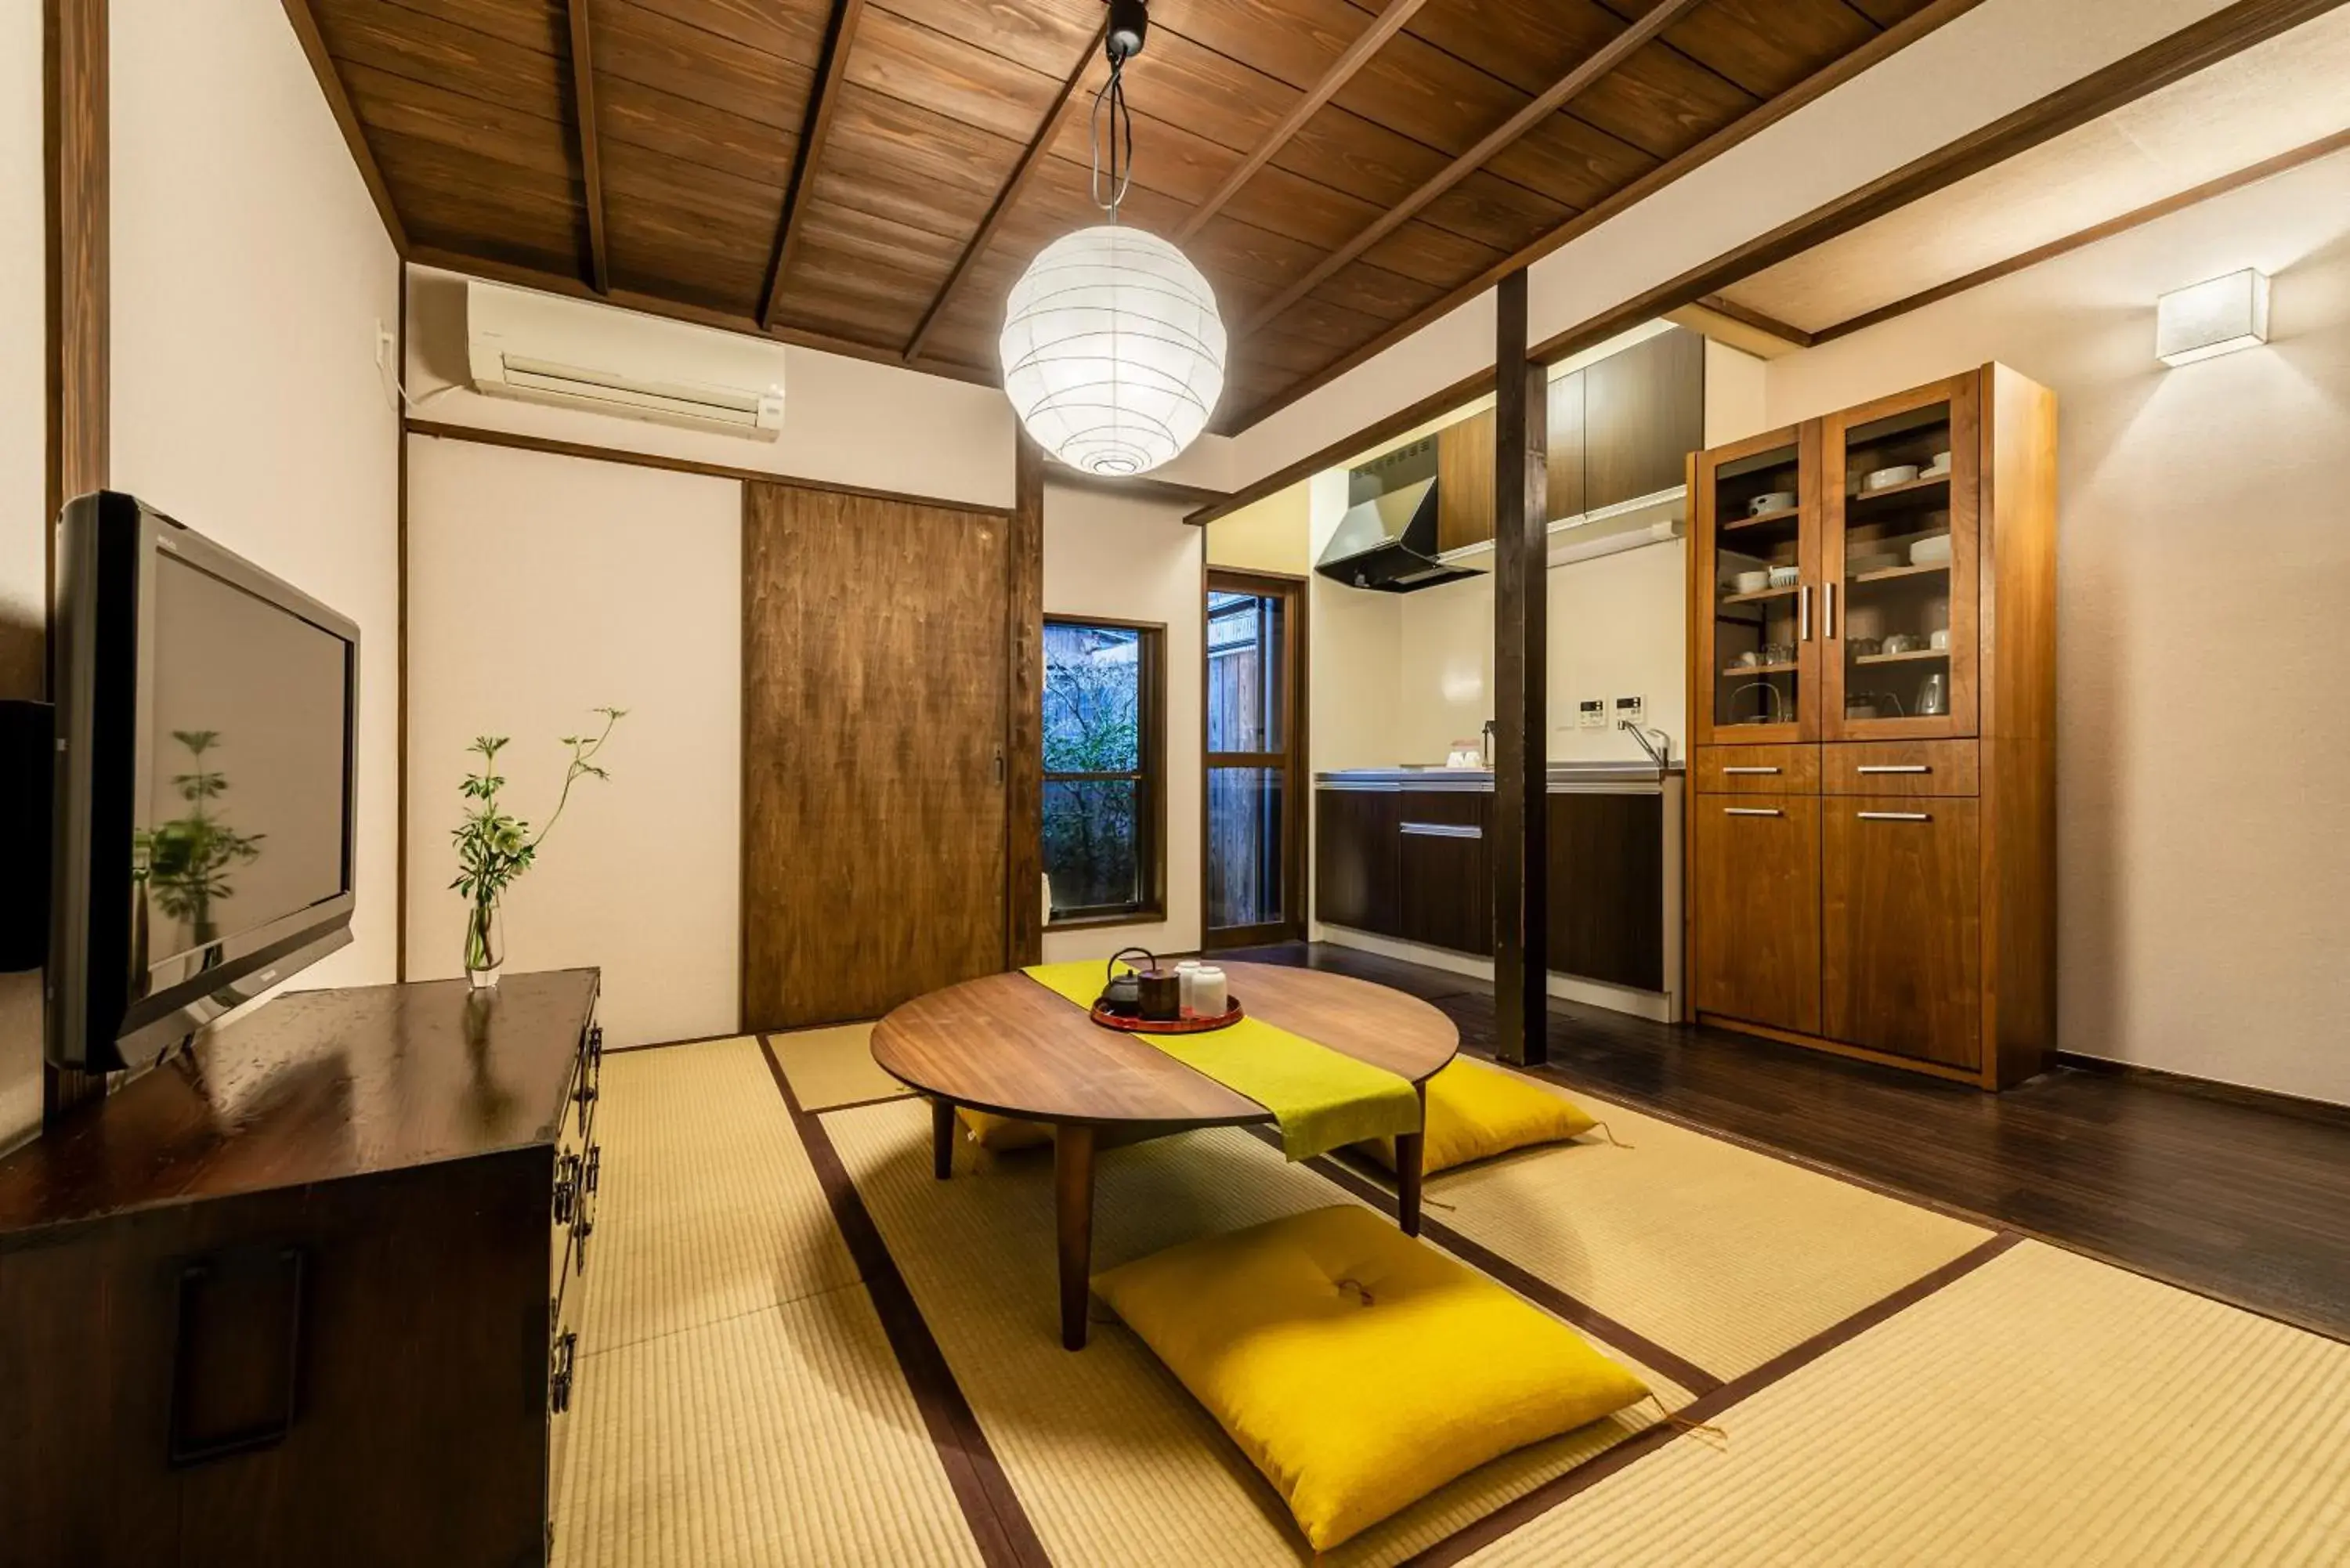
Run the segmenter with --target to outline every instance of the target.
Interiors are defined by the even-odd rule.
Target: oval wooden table
[[[965,1106],[1054,1127],[1060,1313],[1064,1345],[1074,1351],[1086,1344],[1096,1150],[1201,1127],[1271,1122],[1266,1107],[1181,1064],[1147,1041],[1093,1023],[1085,1011],[1022,972],[1013,971],[958,983],[893,1009],[873,1029],[870,1052],[880,1068],[931,1100],[935,1177],[951,1176],[956,1106]],[[1425,1002],[1365,981],[1299,968],[1237,962],[1224,965],[1230,989],[1249,1014],[1403,1077],[1421,1088],[1458,1051],[1458,1033],[1449,1018]],[[1422,1138],[1416,1133],[1397,1138],[1399,1220],[1407,1234],[1419,1232]]]

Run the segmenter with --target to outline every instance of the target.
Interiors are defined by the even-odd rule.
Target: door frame
[[[1199,601],[1201,630],[1200,919],[1202,952],[1304,940],[1306,934],[1307,865],[1305,835],[1310,831],[1309,625],[1311,577],[1292,574],[1220,567],[1205,564],[1203,552],[1201,589]],[[1284,656],[1289,689],[1283,757],[1283,919],[1253,926],[1216,929],[1210,926],[1210,776],[1217,765],[1264,766],[1270,753],[1212,753],[1209,748],[1207,619],[1209,594],[1220,591],[1276,596],[1285,598],[1290,612],[1284,617]]]

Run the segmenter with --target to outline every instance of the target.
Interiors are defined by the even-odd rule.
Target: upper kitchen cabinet
[[[1585,452],[1586,372],[1578,370],[1550,381],[1547,395],[1546,487],[1546,520],[1575,517],[1586,512]]]
[[[1690,713],[1694,745],[1811,743],[1819,738],[1821,649],[1814,612],[1821,544],[1820,423],[1814,421],[1697,454],[1688,463],[1691,487],[1690,613],[1692,665]]]
[[[1594,512],[1682,485],[1687,457],[1704,445],[1704,337],[1696,331],[1679,327],[1650,337],[1583,369],[1581,499],[1575,512]]]
[[[1492,542],[1494,533],[1496,425],[1494,411],[1490,409],[1440,430],[1437,439],[1438,472],[1438,515],[1437,544],[1440,554]]]

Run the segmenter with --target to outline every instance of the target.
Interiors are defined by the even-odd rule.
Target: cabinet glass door
[[[1818,569],[1818,426],[1807,424],[1700,454],[1694,463],[1696,530],[1693,618],[1699,643],[1699,743],[1782,743],[1817,738],[1819,647],[1814,613]]]
[[[1976,378],[1970,376],[1912,391],[1831,418],[1824,436],[1828,480],[1823,545],[1826,583],[1820,614],[1826,669],[1825,730],[1830,737],[1854,739],[1972,735],[1975,732],[1976,566],[1980,434]]]

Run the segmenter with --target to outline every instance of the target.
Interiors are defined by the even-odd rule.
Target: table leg
[[[936,1097],[931,1102],[933,1157],[933,1172],[935,1179],[945,1180],[951,1178],[956,1131],[955,1107],[953,1102]]]
[[[1058,1280],[1062,1339],[1066,1350],[1081,1350],[1087,1345],[1091,1234],[1093,1215],[1096,1128],[1087,1125],[1063,1124],[1055,1128],[1055,1178],[1058,1249]]]
[[[1426,1111],[1426,1092],[1424,1084],[1418,1087],[1420,1105],[1421,1130],[1395,1137],[1399,1222],[1405,1235],[1418,1237],[1421,1228],[1421,1200]]]

